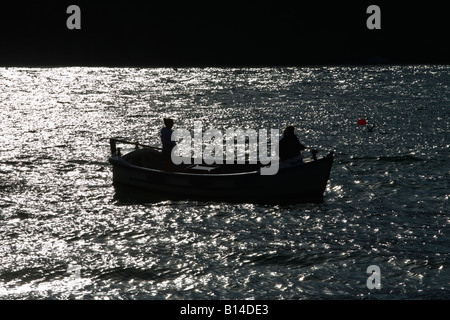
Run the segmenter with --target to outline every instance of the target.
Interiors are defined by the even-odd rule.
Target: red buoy
[[[359,119],[357,123],[358,125],[365,126],[367,124],[365,119],[363,118],[361,119]]]

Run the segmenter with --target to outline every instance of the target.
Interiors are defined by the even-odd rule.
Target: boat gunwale
[[[214,173],[206,173],[208,174],[203,173],[181,172],[166,171],[166,170],[150,168],[139,166],[134,165],[126,161],[122,157],[116,156],[117,157],[109,156],[109,162],[113,164],[117,164],[126,167],[141,171],[150,172],[155,172],[172,175],[191,176],[199,176],[203,177],[208,176],[214,177],[233,176],[237,176],[248,175],[259,174],[259,170],[246,172],[230,173],[224,173],[220,174]]]
[[[226,173],[200,173],[186,172],[166,171],[166,170],[150,168],[134,165],[128,162],[119,155],[115,154],[109,156],[109,161],[113,166],[118,165],[129,168],[135,170],[154,173],[160,173],[168,175],[184,176],[207,177],[221,177],[244,176],[248,176],[257,174],[260,175],[260,170],[255,170],[246,172]],[[328,158],[334,159],[334,152],[331,152],[324,156],[315,160],[300,163],[296,165],[285,169],[291,169],[305,165],[324,161],[330,159]]]

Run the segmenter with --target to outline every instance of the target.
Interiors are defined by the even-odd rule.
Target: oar
[[[151,146],[143,144],[136,142],[132,142],[124,140],[113,138],[110,139],[111,154],[115,154],[117,150],[116,145],[117,142],[125,144],[135,145],[136,149],[137,149],[140,147],[154,149],[158,150],[162,150],[162,148]]]

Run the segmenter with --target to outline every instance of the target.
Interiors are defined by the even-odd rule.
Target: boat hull
[[[125,161],[121,156],[113,155],[108,159],[113,167],[113,176],[114,186],[123,190],[130,187],[142,193],[163,195],[169,198],[173,196],[198,199],[225,200],[272,202],[319,202],[323,200],[323,196],[329,178],[333,160],[333,155],[331,152],[328,156],[303,163],[298,162],[290,165],[281,166],[276,175],[261,175],[259,171],[244,172],[229,174],[203,174],[176,172],[171,172],[138,166]]]

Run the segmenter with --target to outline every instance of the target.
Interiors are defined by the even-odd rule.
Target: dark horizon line
[[[338,67],[343,66],[356,67],[389,66],[410,66],[433,65],[439,65],[441,66],[450,65],[450,61],[446,62],[427,61],[421,62],[401,62],[395,61],[397,62],[365,63],[360,63],[356,62],[350,63],[271,63],[265,63],[245,64],[247,63],[229,64],[225,63],[221,64],[145,64],[99,64],[95,63],[89,64],[69,64],[63,63],[59,64],[0,64],[0,68],[66,68],[75,67],[98,68],[170,68],[174,69],[191,68],[298,68],[321,67]]]

